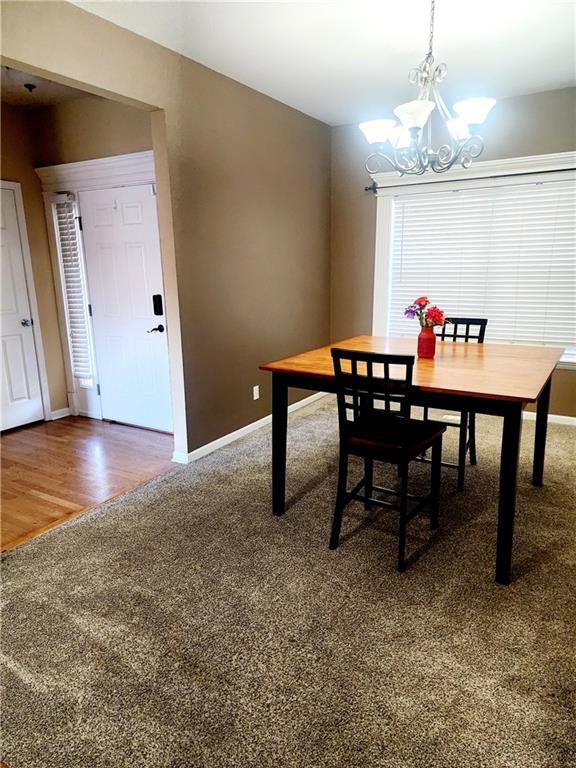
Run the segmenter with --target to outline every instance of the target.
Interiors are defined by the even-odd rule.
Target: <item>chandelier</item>
[[[436,173],[445,172],[457,163],[466,168],[483,152],[484,144],[477,131],[496,102],[494,98],[472,98],[457,102],[453,107],[455,115],[450,112],[440,94],[439,85],[447,76],[447,66],[443,63],[435,66],[433,55],[433,43],[435,0],[431,1],[429,49],[421,65],[409,72],[409,81],[419,87],[417,99],[397,106],[394,112],[400,123],[392,119],[381,119],[363,122],[359,126],[369,143],[376,146],[376,151],[366,160],[366,170],[370,174],[386,171],[389,165],[400,174],[421,175],[430,170]],[[445,122],[450,140],[436,149],[432,147],[431,114],[436,108]]]

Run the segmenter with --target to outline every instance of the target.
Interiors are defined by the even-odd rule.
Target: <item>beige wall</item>
[[[1,117],[1,176],[3,180],[20,182],[22,191],[38,307],[40,325],[45,356],[50,397],[52,411],[68,407],[66,382],[51,263],[40,182],[35,172],[35,146],[30,117],[30,110],[2,104]]]
[[[487,145],[481,159],[487,160],[571,151],[576,150],[576,88],[565,88],[556,90],[501,100],[488,117],[484,126],[484,136]]]
[[[331,271],[331,340],[335,341],[356,335],[371,333],[376,221],[376,199],[373,193],[364,189],[371,181],[363,167],[369,147],[359,129],[356,125],[332,128]]]
[[[65,3],[6,2],[2,4],[3,60],[6,64],[136,106],[164,111],[154,134],[155,150],[157,137],[165,132],[165,165],[169,170],[169,183],[158,184],[162,248],[170,248],[170,236],[165,198],[171,195],[190,450],[270,412],[270,378],[257,370],[259,363],[329,341],[329,299],[330,131],[325,125],[138,36]],[[252,401],[252,384],[261,384],[262,399]]]
[[[331,339],[335,340],[371,332],[376,216],[376,198],[372,193],[363,191],[370,180],[364,169],[365,160],[370,152],[370,147],[355,124],[332,128],[331,277]],[[576,150],[576,87],[501,100],[488,118],[483,133],[487,148],[481,158],[487,160]],[[576,416],[576,371],[558,371],[554,378],[551,409],[553,413]]]
[[[87,96],[33,112],[36,143],[35,152],[37,165],[43,166],[88,160],[153,149],[150,120],[151,113],[105,99],[91,96]]]
[[[565,416],[576,417],[576,371],[567,369],[558,369],[553,373],[550,404],[550,413]],[[535,410],[534,405],[529,405],[527,410]]]

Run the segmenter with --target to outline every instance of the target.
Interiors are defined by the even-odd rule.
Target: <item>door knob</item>
[[[147,331],[147,333],[158,332],[163,333],[164,331],[165,330],[163,325],[161,324],[160,324],[157,326]]]
[[[25,327],[29,327],[33,325],[33,323],[32,319],[24,318],[21,321],[21,325]]]

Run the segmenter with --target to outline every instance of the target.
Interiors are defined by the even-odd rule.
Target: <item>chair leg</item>
[[[424,421],[428,421],[429,417],[429,410],[428,406],[423,406],[423,419]],[[426,458],[427,454],[426,450],[421,453],[421,458]]]
[[[407,523],[406,519],[408,510],[408,475],[409,465],[407,462],[402,464],[401,472],[400,505],[399,532],[398,561],[398,571],[401,572],[405,570],[406,528]]]
[[[364,473],[365,485],[364,489],[366,497],[371,497],[373,494],[373,459],[365,458],[364,461]],[[364,505],[366,510],[371,510],[371,503],[367,498]]]
[[[432,448],[431,481],[431,494],[430,517],[430,526],[432,530],[437,529],[439,524],[439,504],[441,477],[442,441],[442,436],[434,444]]]
[[[340,533],[344,509],[346,505],[346,493],[348,466],[348,454],[341,448],[339,460],[339,471],[337,491],[337,495],[329,546],[330,550],[336,549],[339,543]]]
[[[469,460],[471,465],[477,465],[476,442],[476,416],[475,412],[471,412],[469,416]]]
[[[462,412],[459,434],[458,470],[458,482],[457,486],[460,491],[464,489],[465,472],[466,464],[466,450],[468,435],[468,412]]]

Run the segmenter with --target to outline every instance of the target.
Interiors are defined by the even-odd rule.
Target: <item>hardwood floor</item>
[[[6,551],[71,518],[91,507],[134,487],[151,478],[175,470],[176,466],[170,460],[174,443],[171,435],[133,427],[81,417],[69,417],[22,428],[2,434],[2,482],[1,495],[2,505],[1,550]]]

